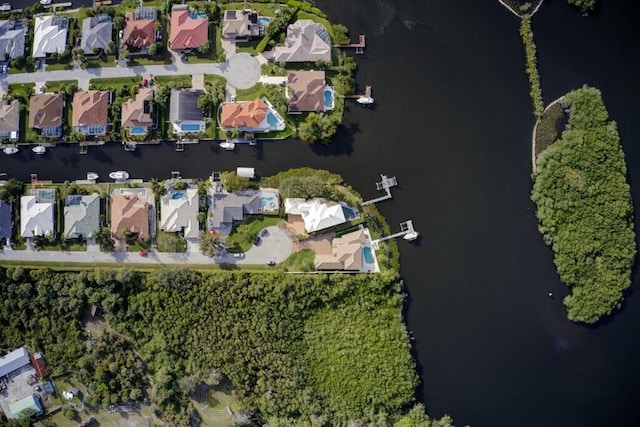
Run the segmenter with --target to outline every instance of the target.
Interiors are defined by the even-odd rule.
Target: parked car
[[[269,236],[269,232],[266,228],[262,230],[261,231],[259,234],[260,237],[263,238],[267,236]]]
[[[259,234],[258,236],[256,236],[253,243],[255,246],[259,246],[261,244],[261,240],[262,240]]]
[[[245,254],[243,253],[234,253],[233,256],[235,258],[240,258],[240,259],[245,257]]]

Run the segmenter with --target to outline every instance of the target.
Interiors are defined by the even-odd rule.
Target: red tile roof
[[[193,48],[197,48],[205,44],[208,40],[208,21],[207,17],[194,19],[190,15],[188,6],[184,5],[175,5],[172,10],[171,21],[170,48],[174,50],[179,50]]]
[[[134,13],[127,14],[127,19],[124,30],[123,37],[123,43],[127,45],[138,49],[148,47],[155,42],[155,19],[145,19],[135,20]]]
[[[43,378],[47,376],[48,374],[47,369],[46,371],[44,360],[41,354],[42,353],[35,353],[31,355],[31,362],[36,372],[36,374],[39,378]]]
[[[230,129],[242,128],[253,129],[257,128],[265,118],[269,107],[265,102],[260,99],[251,102],[237,103],[226,103],[222,105],[221,112],[221,117],[220,121],[223,128]]]

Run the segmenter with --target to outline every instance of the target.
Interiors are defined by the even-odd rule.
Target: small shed
[[[244,167],[238,167],[236,171],[236,175],[239,177],[243,177],[251,179],[255,178],[255,172],[254,168]]]

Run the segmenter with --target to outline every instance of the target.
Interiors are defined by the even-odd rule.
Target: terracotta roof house
[[[35,59],[45,57],[49,54],[54,53],[62,53],[66,50],[67,42],[68,18],[63,16],[50,15],[52,16],[39,16],[35,17],[35,23],[32,55]]]
[[[128,46],[129,50],[144,51],[155,42],[157,29],[155,28],[156,18],[156,9],[152,7],[138,7],[135,11],[127,14],[125,26],[123,32],[122,43]]]
[[[260,206],[260,192],[253,190],[247,190],[234,193],[215,193],[212,198],[210,208],[213,212],[209,219],[209,228],[215,232],[228,234],[231,232],[234,222],[243,221],[244,215],[251,214],[259,214],[263,212]]]
[[[258,12],[249,10],[226,10],[223,17],[222,28],[222,35],[224,38],[245,39],[252,37],[260,37],[264,35],[265,27],[271,19],[265,18],[260,19]]]
[[[199,234],[198,214],[199,210],[199,201],[197,189],[191,188],[183,191],[176,191],[165,194],[161,199],[161,210],[160,229],[170,232],[182,232],[185,238],[197,238]]]
[[[93,54],[96,49],[106,49],[110,41],[112,41],[112,35],[113,25],[111,17],[105,14],[102,14],[84,19],[82,23],[82,32],[81,47],[86,54]]]
[[[74,94],[73,102],[72,125],[74,130],[88,136],[106,135],[108,122],[108,108],[110,101],[110,92],[106,91],[90,90],[88,91],[79,91]]]
[[[154,90],[151,88],[141,88],[134,99],[129,99],[122,104],[121,117],[121,124],[122,128],[126,129],[130,135],[139,136],[144,135],[148,132],[149,128],[153,126],[153,102]]]
[[[202,110],[198,106],[198,99],[204,92],[200,90],[191,91],[175,89],[171,91],[170,104],[170,112],[169,117],[173,127],[173,132],[177,134],[194,133],[206,131],[206,124]]]
[[[317,199],[308,200],[297,198],[289,198],[285,200],[285,213],[291,215],[300,215],[304,222],[305,229],[308,233],[315,232],[344,223],[346,220],[342,205],[338,203],[316,198]]]
[[[100,202],[99,194],[94,193],[90,195],[73,195],[67,196],[64,211],[64,236],[68,239],[83,237],[83,238],[92,237],[93,233],[99,228]]]
[[[11,204],[7,202],[0,200],[0,238],[10,239],[12,230],[12,215]]]
[[[197,48],[205,44],[208,40],[208,21],[207,17],[189,9],[188,5],[174,5],[172,9],[171,19],[170,48],[174,50],[180,50]]]
[[[220,116],[220,126],[225,129],[237,129],[245,131],[264,131],[269,129],[269,124],[266,120],[269,107],[262,99],[257,99],[251,102],[227,103],[222,104]]]
[[[274,60],[277,62],[315,62],[319,60],[327,61],[331,61],[331,43],[330,38],[324,26],[307,19],[301,19],[288,26],[284,46],[276,46],[274,49]]]
[[[315,112],[325,112],[333,109],[334,103],[335,92],[332,87],[328,86],[325,81],[325,71],[296,71],[288,73],[287,82],[287,89],[286,93],[288,100],[288,113]]]
[[[149,237],[149,214],[150,206],[148,202],[140,199],[136,194],[130,193],[114,194],[111,197],[111,232],[117,238],[122,238],[122,232],[126,230],[135,234],[140,238],[145,238]]]
[[[362,229],[346,234],[340,237],[334,238],[332,242],[332,254],[320,254],[315,256],[314,262],[316,270],[335,270],[358,271],[362,270],[363,264],[363,248],[368,242],[367,236]]]
[[[25,30],[20,23],[3,19],[0,23],[0,55],[4,54],[8,55],[9,59],[14,59],[18,57],[24,56],[25,40],[26,33]]]
[[[59,138],[62,134],[62,126],[64,102],[64,98],[62,94],[52,93],[40,94],[32,95],[30,99],[29,110],[29,127],[40,130],[40,132],[43,136],[51,138]]]
[[[0,139],[7,139],[13,141],[18,140],[19,134],[20,102],[16,99],[12,101],[4,100],[0,102]]]
[[[36,195],[21,196],[21,236],[26,237],[43,236],[54,232],[54,205],[53,201],[40,201]]]

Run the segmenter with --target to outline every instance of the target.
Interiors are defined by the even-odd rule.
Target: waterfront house
[[[173,134],[182,135],[188,133],[193,133],[204,132],[206,129],[206,124],[202,110],[198,106],[198,99],[204,92],[200,90],[191,91],[187,90],[175,89],[171,91],[170,104],[170,120],[172,124]]]
[[[30,414],[37,415],[42,414],[43,408],[39,398],[35,394],[31,394],[19,400],[9,404],[9,408],[10,414],[7,414],[9,419],[19,419],[24,415],[22,411],[26,411]]]
[[[41,58],[45,57],[49,54],[56,53],[63,53],[67,46],[68,17],[62,16],[53,15],[49,16],[39,16],[35,17],[35,23],[32,56],[35,58]]]
[[[159,29],[156,29],[156,20],[157,12],[154,7],[137,7],[134,12],[131,12],[126,15],[126,20],[122,38],[122,43],[127,46],[131,53],[135,53],[146,54],[148,49],[157,39],[161,38],[161,33]]]
[[[17,141],[19,137],[20,102],[15,98],[13,101],[5,100],[0,101],[0,140],[4,140]]]
[[[199,233],[198,215],[199,205],[198,191],[194,188],[190,188],[185,190],[167,192],[161,199],[161,210],[160,229],[169,232],[181,232],[184,238],[197,238]]]
[[[98,230],[99,226],[100,204],[100,196],[95,193],[90,195],[71,195],[66,197],[64,212],[64,237],[68,239],[92,237],[94,232]]]
[[[364,255],[363,248],[368,244],[369,240],[364,230],[362,229],[337,237],[332,240],[332,249],[330,254],[317,254],[314,259],[314,265],[317,270],[333,270],[356,271],[361,271],[364,264]]]
[[[317,232],[346,222],[346,220],[342,205],[335,202],[317,198],[316,199],[308,200],[297,198],[289,198],[285,200],[285,213],[291,216],[298,216],[303,220],[305,229],[307,233]]]
[[[258,12],[250,10],[226,10],[223,17],[222,28],[222,37],[238,40],[245,40],[254,37],[260,37],[264,35],[265,27],[269,23],[270,19],[264,17],[260,18]]]
[[[110,16],[105,14],[102,14],[84,19],[82,25],[82,32],[81,47],[86,54],[94,54],[99,49],[105,50],[112,39],[113,22]]]
[[[287,80],[286,95],[288,99],[288,113],[315,112],[325,112],[333,109],[335,92],[332,87],[326,84],[324,71],[297,71],[288,73]]]
[[[141,88],[134,99],[129,99],[122,104],[121,115],[121,127],[127,131],[129,135],[136,136],[143,136],[148,133],[149,128],[153,126],[153,102],[154,90],[151,88]]]
[[[110,91],[88,90],[90,91],[81,91],[75,92],[73,100],[72,124],[73,130],[88,136],[98,136],[107,134],[108,120],[108,109],[110,102]]]
[[[145,200],[133,192],[112,193],[111,200],[111,232],[115,238],[124,238],[123,232],[128,232],[136,236],[136,238],[143,239],[150,236],[149,218],[150,208],[150,204]]]
[[[4,239],[8,240],[11,238],[12,230],[12,207],[10,203],[0,200],[0,239]]]
[[[54,233],[54,212],[55,190],[31,190],[29,195],[21,197],[21,236],[26,237],[45,236]]]
[[[177,51],[181,50],[198,48],[208,42],[208,19],[204,14],[190,9],[188,5],[180,4],[172,7],[171,19],[170,48]]]
[[[29,106],[29,121],[28,123],[30,128],[39,130],[42,135],[48,138],[59,138],[62,134],[64,99],[63,94],[53,93],[47,93],[43,94],[31,95]]]
[[[277,62],[315,62],[319,60],[326,61],[331,61],[331,41],[326,29],[323,25],[314,22],[308,19],[301,19],[288,26],[287,30],[287,34],[284,45],[274,47],[274,60]]]
[[[221,104],[220,125],[223,129],[228,130],[236,129],[249,132],[261,132],[269,130],[269,124],[266,119],[270,107],[261,99],[257,99],[251,102],[225,103]]]
[[[234,222],[242,221],[245,215],[252,215],[261,214],[262,210],[260,204],[260,192],[253,190],[247,190],[234,193],[215,193],[211,199],[211,209],[212,213],[209,217],[209,228],[218,233],[230,234],[232,230]]]
[[[22,24],[14,21],[6,20],[2,20],[0,23],[0,55],[4,55],[8,57],[9,60],[24,56],[25,42],[25,30],[22,26]]]

